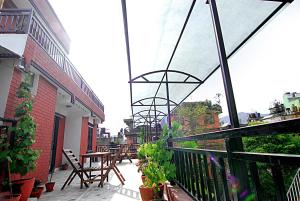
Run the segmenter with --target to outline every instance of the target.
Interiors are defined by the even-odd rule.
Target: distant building
[[[187,133],[188,135],[193,134],[200,134],[196,132],[202,131],[201,132],[215,131],[220,129],[220,123],[218,115],[222,112],[222,110],[221,106],[216,104],[212,104],[211,101],[200,101],[196,102],[185,102],[176,109],[171,118],[173,122],[174,120],[181,124],[183,128],[182,127],[183,132]],[[192,111],[195,109],[196,110],[202,107],[203,108],[203,112],[198,115]],[[185,110],[184,114],[179,114],[181,109]]]
[[[285,108],[287,113],[296,113],[300,112],[300,93],[294,92],[290,93],[292,92],[288,92],[283,95],[283,104]]]
[[[124,119],[124,122],[127,126],[128,127],[124,129],[124,134],[127,140],[127,144],[140,144],[142,140],[140,134],[142,131],[143,129],[145,134],[144,136],[144,140],[142,141],[151,141],[153,137],[161,135],[160,134],[162,129],[160,125],[158,124],[157,123],[157,128],[153,127],[151,127],[148,125],[142,125],[134,126],[134,124],[133,119],[129,118],[131,119]]]
[[[300,117],[300,93],[292,92],[288,92],[283,95],[283,103],[282,103],[278,101],[274,101],[273,106],[269,108],[271,114],[263,118],[263,121],[269,123],[285,120],[289,119],[298,118]]]

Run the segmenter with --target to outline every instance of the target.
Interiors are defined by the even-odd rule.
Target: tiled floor
[[[57,171],[53,176],[53,181],[56,182],[54,191],[49,193],[48,192],[44,192],[39,200],[40,201],[90,201],[105,201],[132,201],[141,200],[140,198],[139,187],[142,183],[140,175],[137,171],[135,164],[138,161],[134,159],[132,164],[128,160],[124,160],[120,165],[118,162],[117,166],[120,170],[126,180],[123,187],[113,171],[110,172],[109,178],[109,182],[105,182],[104,188],[97,187],[98,183],[99,182],[91,184],[89,188],[84,187],[80,190],[80,182],[79,177],[76,176],[73,182],[62,191],[60,189],[64,182],[67,178],[71,171],[70,166],[68,171]]]

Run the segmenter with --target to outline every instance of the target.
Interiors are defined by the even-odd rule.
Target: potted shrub
[[[31,115],[33,102],[29,85],[27,81],[27,77],[25,75],[25,81],[21,82],[21,83],[17,91],[17,97],[21,103],[16,107],[15,114],[15,118],[17,121],[16,127],[11,127],[10,130],[10,144],[8,149],[3,153],[2,151],[0,158],[5,158],[9,159],[10,163],[9,171],[12,173],[19,174],[22,176],[24,176],[29,172],[35,169],[36,165],[35,161],[37,160],[39,155],[39,151],[32,149],[32,146],[35,142],[35,135],[36,125]],[[21,196],[20,201],[27,200],[31,193],[34,184],[35,178],[26,178],[14,181],[13,180],[13,184],[21,186],[20,190]]]
[[[53,170],[52,170],[50,175],[50,179],[48,181],[45,185],[47,193],[48,192],[52,192],[54,189],[55,182],[52,182]]]
[[[150,161],[147,167],[145,167],[144,172],[144,173],[146,177],[143,183],[144,184],[140,186],[139,190],[143,201],[146,201],[151,200],[155,198],[162,198],[163,192],[163,184],[166,180],[164,172],[162,168],[155,162]]]
[[[39,199],[44,189],[43,185],[42,187],[41,185],[41,181],[37,179],[36,179],[34,183],[34,186],[32,191],[30,197],[37,197],[35,198]]]

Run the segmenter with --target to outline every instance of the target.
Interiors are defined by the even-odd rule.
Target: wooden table
[[[84,167],[84,160],[88,158],[90,159],[89,169],[88,167],[87,170],[89,173],[89,177],[87,181],[91,183],[95,181],[99,181],[102,179],[103,175],[104,167],[103,168],[104,163],[104,159],[106,156],[106,162],[108,167],[110,161],[111,155],[111,153],[109,152],[92,152],[94,153],[90,153],[82,154],[80,155],[82,164]],[[95,169],[96,170],[92,170],[92,158],[101,158],[101,165],[100,167]],[[102,173],[99,175],[92,175],[91,172],[94,171],[98,171],[98,170]],[[81,181],[81,189],[82,187],[84,182],[82,178]],[[98,180],[95,178],[99,177],[100,175],[100,180]],[[83,178],[83,170],[81,173]],[[107,182],[108,180],[108,175],[107,177]]]

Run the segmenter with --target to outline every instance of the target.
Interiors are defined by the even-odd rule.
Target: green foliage
[[[253,152],[266,153],[273,153],[296,154],[300,154],[300,139],[298,135],[277,135],[275,136],[252,137],[244,138],[243,140],[245,148],[245,151]],[[269,201],[276,200],[275,195],[275,190],[270,169],[270,166],[266,164],[258,163],[258,167],[260,178],[260,180],[263,192],[264,200]],[[296,172],[296,168],[283,166],[283,171],[284,181],[286,189],[289,187]],[[260,124],[256,122],[254,125]]]
[[[217,113],[217,114],[222,113],[222,107],[218,104],[214,104],[209,100],[205,100],[207,101],[197,102],[188,102],[184,103],[179,107],[176,110],[176,119],[184,125],[186,125],[185,127],[185,131],[186,135],[192,135],[196,133],[202,133],[208,130],[206,129],[208,128],[201,127],[199,124],[199,117],[204,115],[206,114],[211,116],[212,114]]]
[[[144,170],[144,175],[146,176],[144,184],[145,187],[155,187],[158,189],[159,184],[161,184],[165,182],[167,180],[162,167],[158,165],[158,163],[151,161],[149,161],[147,166]]]
[[[140,160],[140,166],[143,172],[147,179],[144,185],[149,187],[153,185],[158,188],[159,183],[163,183],[167,180],[171,180],[175,178],[176,171],[176,167],[172,162],[173,152],[167,149],[166,144],[167,146],[167,141],[170,131],[165,127],[163,130],[159,140],[151,143],[145,143],[140,146],[138,150],[138,157]]]
[[[15,117],[18,121],[17,126],[9,129],[14,139],[14,143],[11,147],[7,142],[0,145],[2,150],[0,154],[0,161],[4,160],[8,160],[10,163],[10,173],[18,173],[22,175],[28,174],[27,173],[32,170],[35,169],[36,165],[35,161],[39,158],[39,151],[31,149],[31,145],[35,143],[35,135],[36,125],[31,115],[33,102],[31,98],[31,94],[29,86],[26,81],[22,82],[17,92],[17,97],[22,101],[16,108],[15,113]]]
[[[178,122],[174,121],[172,123],[172,128],[169,132],[168,134],[175,138],[178,137],[183,137],[183,133],[181,131],[182,127]],[[179,147],[186,148],[198,148],[198,144],[197,141],[186,141],[182,142],[179,142],[178,145]],[[168,130],[167,126],[164,126],[163,130],[163,134],[164,133],[166,129],[168,132]]]

